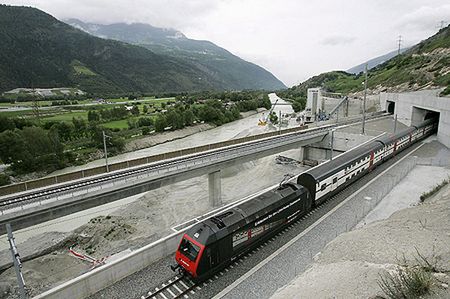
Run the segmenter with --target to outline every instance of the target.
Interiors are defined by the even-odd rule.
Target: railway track
[[[139,175],[145,175],[151,173],[159,173],[162,169],[175,170],[182,170],[187,163],[196,164],[200,164],[199,160],[211,160],[220,156],[238,154],[242,155],[246,151],[255,150],[255,142],[248,144],[244,144],[222,149],[186,157],[180,158],[170,161],[159,162],[125,171],[120,171],[98,177],[59,186],[51,187],[44,190],[33,191],[25,194],[11,196],[0,199],[0,209],[4,210],[6,207],[16,205],[19,203],[27,202],[31,203],[37,200],[47,199],[58,194],[61,196],[79,189],[98,186],[106,183],[111,184],[118,181],[123,181],[129,179],[137,180],[144,177]],[[276,136],[276,142],[272,139],[262,140],[258,141],[257,147],[262,148],[266,147],[274,143],[286,141],[289,139],[294,139],[293,135],[287,135]],[[301,134],[306,137],[313,136],[320,132],[326,131],[330,128],[322,128]]]
[[[324,202],[323,204],[315,208],[304,216],[293,221],[287,226],[271,237],[263,241],[256,247],[252,248],[236,257],[230,264],[220,271],[215,274],[205,282],[199,283],[194,282],[185,276],[182,276],[178,274],[169,279],[148,291],[146,295],[142,295],[140,299],[157,299],[155,298],[169,299],[188,298],[204,287],[218,279],[233,268],[238,267],[240,263],[259,251],[264,247],[271,243],[281,236],[295,228],[300,223],[311,217],[314,214],[325,207],[327,203],[333,201],[335,197],[340,196],[340,192],[333,197]],[[341,192],[345,192],[344,188]]]
[[[178,298],[188,298],[190,294],[195,294],[196,290],[200,290],[202,288],[191,280],[184,276],[178,274],[173,277],[167,281],[163,283],[158,287],[155,287],[153,291],[149,291],[146,295],[141,296],[141,299],[146,299],[161,298],[166,299],[173,298],[177,299]],[[202,284],[207,285],[206,282]]]
[[[205,287],[219,279],[222,276],[238,267],[253,255],[261,253],[269,245],[276,242],[281,237],[288,237],[287,240],[300,233],[315,222],[349,196],[355,192],[385,170],[409,153],[415,150],[422,142],[413,145],[379,166],[372,172],[362,177],[355,182],[339,192],[339,193],[328,199],[320,205],[316,207],[304,216],[293,221],[281,230],[271,237],[263,241],[255,247],[250,249],[238,256],[226,267],[215,274],[202,286],[197,285],[192,282],[192,286],[185,292],[172,293],[166,292],[162,295],[155,290],[163,289],[167,283],[162,284],[154,289],[154,291],[148,293],[148,297],[142,296],[141,299],[154,298],[165,298],[163,299],[198,297],[202,298],[202,295],[195,296]],[[281,243],[275,250],[283,245]],[[195,288],[194,292],[189,292],[194,289]],[[267,255],[271,255],[270,251]]]
[[[247,151],[251,151],[255,149],[255,145],[261,149],[265,147],[271,146],[275,143],[289,142],[289,139],[298,138],[298,135],[305,136],[312,136],[320,132],[327,131],[336,125],[327,125],[327,126],[310,129],[306,132],[305,131],[285,134],[244,144],[240,144],[224,148],[183,157],[168,161],[163,161],[122,171],[118,171],[96,177],[58,185],[44,189],[32,191],[16,195],[0,197],[0,209],[2,212],[9,209],[28,204],[61,196],[62,197],[70,193],[77,192],[76,190],[87,190],[88,193],[90,188],[101,187],[106,184],[114,184],[120,182],[127,183],[127,180],[138,180],[155,173],[160,173],[163,169],[183,170],[182,164],[186,168],[188,164],[195,165],[198,160],[211,160],[220,156],[228,155],[232,156],[234,151],[236,155],[242,155]],[[361,120],[354,120],[343,123],[339,123],[340,126],[352,124],[359,122]],[[371,117],[373,119],[387,116],[383,114]]]

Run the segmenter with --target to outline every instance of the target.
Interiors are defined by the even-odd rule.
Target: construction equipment
[[[262,116],[259,120],[258,125],[261,126],[266,126],[269,121],[270,116],[272,113],[279,99],[278,97],[275,102],[272,106],[267,115],[262,114]]]

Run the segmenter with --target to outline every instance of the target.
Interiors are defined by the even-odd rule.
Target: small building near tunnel
[[[380,94],[380,101],[381,107],[385,107],[385,110],[390,113],[397,116],[397,120],[408,126],[416,125],[429,118],[439,118],[437,138],[439,142],[450,148],[450,98],[437,96],[440,90],[425,90],[427,91],[422,91],[406,93],[384,93]]]

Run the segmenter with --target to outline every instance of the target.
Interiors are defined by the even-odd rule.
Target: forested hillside
[[[0,5],[0,92],[19,87],[77,87],[92,94],[99,95],[123,94],[129,92],[144,92],[149,93],[190,91],[214,89],[222,90],[227,89],[242,89],[246,86],[238,86],[224,78],[218,77],[196,64],[181,58],[157,54],[145,48],[116,41],[97,38],[66,24],[35,8]]]
[[[136,23],[131,24],[117,23],[106,25],[89,23],[85,23],[75,18],[64,21],[71,25],[95,36],[112,39],[143,46],[158,54],[162,54],[192,62],[193,63],[221,82],[226,89],[261,89],[272,90],[285,88],[284,84],[276,78],[269,72],[259,66],[241,59],[233,54],[209,41],[188,39],[183,33],[173,29],[160,28],[152,26],[148,24]]]

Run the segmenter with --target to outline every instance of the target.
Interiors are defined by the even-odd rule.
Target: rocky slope
[[[431,293],[423,298],[450,298],[450,292],[450,187],[438,193],[433,199],[417,206],[398,211],[386,220],[370,224],[361,229],[355,230],[341,235],[327,245],[324,251],[317,257],[312,267],[301,275],[287,286],[280,290],[271,298],[381,298],[385,297],[378,283],[382,276],[386,277],[387,273],[398,273],[400,268],[411,267],[429,268],[428,262],[431,266],[432,285]]]

